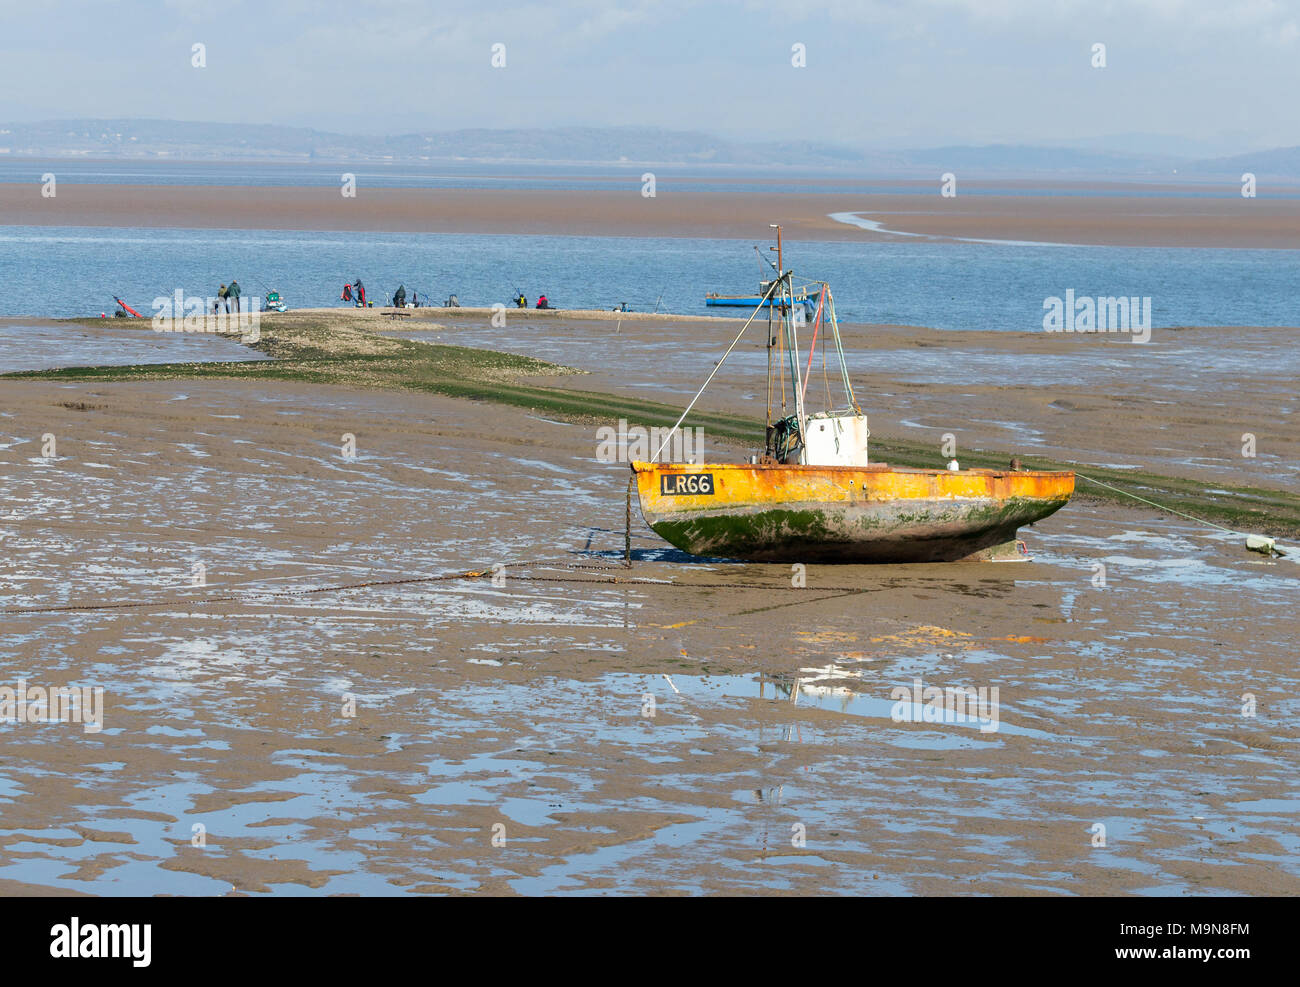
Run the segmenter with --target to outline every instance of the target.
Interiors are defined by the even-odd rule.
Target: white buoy
[[[958,461],[955,459],[951,459],[947,465],[947,469],[951,471],[959,471],[960,467]]]
[[[1270,556],[1275,555],[1282,556],[1286,554],[1277,548],[1273,538],[1255,534],[1247,534],[1246,539],[1246,549]]]

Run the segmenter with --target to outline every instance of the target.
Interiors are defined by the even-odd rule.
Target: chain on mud
[[[218,596],[94,604],[90,603],[2,609],[0,614],[8,616],[69,612],[83,612],[214,605],[228,603],[254,603],[261,600],[293,598],[371,588],[488,579],[503,569],[528,569],[547,568],[611,573],[607,578],[590,578],[517,574],[509,577],[512,581],[539,583],[650,586],[672,589],[733,589],[754,591],[790,589],[784,585],[764,585],[742,582],[685,582],[615,574],[620,571],[626,572],[629,566],[598,565],[545,559],[499,563],[492,566],[429,576],[379,580],[369,580],[294,590],[258,591]],[[817,586],[818,590],[825,592],[860,593],[869,589],[863,586]]]

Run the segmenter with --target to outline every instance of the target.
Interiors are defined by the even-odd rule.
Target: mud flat
[[[920,445],[929,465],[942,465],[941,437],[951,431],[960,454],[984,450],[1098,466],[1119,475],[1150,469],[1204,481],[1295,490],[1300,474],[1296,340],[1300,328],[1192,327],[1153,330],[1151,342],[1137,345],[1124,335],[946,331],[910,326],[842,326],[855,392],[886,459],[893,449]],[[374,320],[377,330],[410,338],[520,353],[589,371],[553,384],[567,389],[613,393],[684,408],[744,324],[742,320],[641,314],[508,312],[504,326],[492,326],[488,310],[426,310],[439,326],[423,330],[419,321]],[[713,413],[765,417],[766,357],[762,322],[752,328],[696,406]],[[826,387],[819,354],[812,369],[808,402],[822,401]],[[832,400],[840,397],[831,380]]]
[[[781,222],[792,240],[886,240],[908,235],[1129,246],[1300,247],[1300,201],[1291,190],[1244,200],[1235,182],[1224,182],[1225,197],[1162,195],[1158,187],[1092,185],[1088,194],[1004,194],[1001,182],[972,195],[979,186],[967,185],[954,199],[941,197],[938,180],[905,193],[766,192],[762,183],[741,184],[734,193],[665,186],[652,198],[642,197],[639,176],[630,176],[625,190],[540,191],[536,190],[359,188],[356,198],[342,198],[337,187],[199,186],[59,183],[57,198],[41,198],[36,183],[0,183],[0,213],[6,225],[356,231],[751,238],[770,223]],[[874,232],[831,217],[837,214],[858,214],[893,232]],[[1064,183],[1059,192],[1079,192],[1078,186]]]
[[[1236,538],[1151,509],[1081,499],[1026,533],[1034,562],[948,566],[809,567],[805,587],[794,588],[789,568],[683,558],[636,522],[631,569],[622,567],[627,466],[593,458],[608,395],[646,407],[604,359],[598,321],[540,322],[505,358],[490,325],[449,320],[423,328],[442,340],[406,340],[349,320],[306,315],[264,323],[264,346],[276,363],[77,372],[0,380],[0,466],[5,477],[0,637],[7,677],[47,686],[76,682],[105,688],[104,729],[87,733],[79,723],[2,724],[7,755],[0,767],[0,883],[73,893],[763,893],[1296,894],[1300,889],[1292,775],[1300,736],[1296,561],[1245,554]],[[998,689],[997,722],[895,722],[893,689],[925,685]],[[1043,425],[982,370],[975,381],[933,382],[910,397],[913,412],[929,397],[980,418]],[[614,330],[661,354],[703,328],[641,320]],[[1208,389],[1145,421],[1180,433]],[[1047,443],[1053,452],[1086,453],[1093,446],[1061,427]],[[670,400],[700,369],[665,359]],[[1147,385],[1120,374],[1113,409]],[[739,411],[739,390],[709,410],[720,421]],[[861,398],[879,417],[884,394],[863,380]],[[1200,467],[1225,482],[1237,475],[1227,459]],[[630,343],[621,356],[634,376],[648,366]],[[881,347],[933,341],[901,329]],[[743,452],[743,440],[717,437],[720,454]],[[1245,412],[1251,397],[1215,394]],[[44,455],[42,434],[57,436],[57,454]],[[567,373],[532,356],[591,372]]]
[[[0,373],[68,365],[123,365],[185,361],[229,361],[267,359],[262,354],[239,344],[237,336],[206,334],[179,335],[140,330],[149,328],[148,322],[110,318],[93,321],[50,320],[0,317]]]

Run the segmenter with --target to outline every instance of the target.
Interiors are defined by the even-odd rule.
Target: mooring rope
[[[558,563],[546,560],[522,560],[486,567],[428,576],[361,581],[295,590],[251,592],[218,596],[94,604],[85,603],[38,607],[8,608],[0,611],[4,616],[70,612],[91,612],[134,609],[205,606],[224,603],[251,603],[266,599],[285,599],[377,587],[489,579],[504,569],[549,567],[576,570],[611,571],[615,566],[583,563]],[[652,586],[672,589],[738,589],[754,591],[790,589],[785,584],[767,586],[741,582],[679,582],[663,579],[612,574],[604,578],[583,578],[571,576],[513,575],[507,577],[510,581],[567,584],[626,585]],[[847,593],[864,593],[870,588],[860,586],[816,586],[818,592]]]
[[[1075,475],[1082,479],[1162,510],[1235,535],[1245,535],[1246,533],[1231,529],[1210,521],[1190,515],[1176,509],[1164,505],[1087,476],[1076,471]]]
[[[1161,510],[1218,530],[1247,539],[1247,549],[1269,555],[1285,556],[1290,553],[1278,547],[1272,538],[1229,528],[1214,522],[1188,514],[1182,511],[1140,496],[1115,486],[1087,476],[1076,471],[1075,475],[1081,479]],[[1256,545],[1251,544],[1251,538],[1260,539]]]

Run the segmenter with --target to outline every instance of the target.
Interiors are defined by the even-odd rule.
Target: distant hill
[[[1283,176],[1291,176],[1300,175],[1300,146],[1279,148],[1249,154],[1199,161],[1188,167],[1190,170],[1213,171],[1235,176],[1234,181],[1244,172],[1251,172],[1258,175]]]
[[[914,165],[928,165],[931,171],[937,169],[970,173],[1019,172],[1040,174],[1047,173],[1103,175],[1168,175],[1182,163],[1179,158],[1171,156],[1102,151],[1076,148],[1024,145],[988,145],[979,147],[955,146],[907,152],[908,161]]]
[[[855,167],[863,152],[832,145],[796,142],[740,143],[698,133],[645,128],[476,129],[373,137],[340,134],[304,128],[144,120],[63,120],[0,127],[0,153],[29,157],[79,156],[218,160],[367,161],[517,163],[544,164],[665,163],[759,166]]]
[[[1075,142],[1074,146],[996,144],[889,151],[823,142],[742,142],[697,132],[647,128],[474,129],[384,136],[357,136],[296,127],[130,119],[44,121],[0,126],[0,154],[37,158],[78,157],[217,161],[221,160],[568,165],[669,165],[815,171],[879,176],[930,177],[947,171],[989,177],[1057,176],[1119,178],[1214,177],[1249,171],[1272,177],[1300,177],[1300,148],[1281,148],[1222,158],[1193,158],[1186,153],[1194,142],[1166,138],[1171,154],[1146,152],[1163,141],[1155,135],[1128,135]]]

